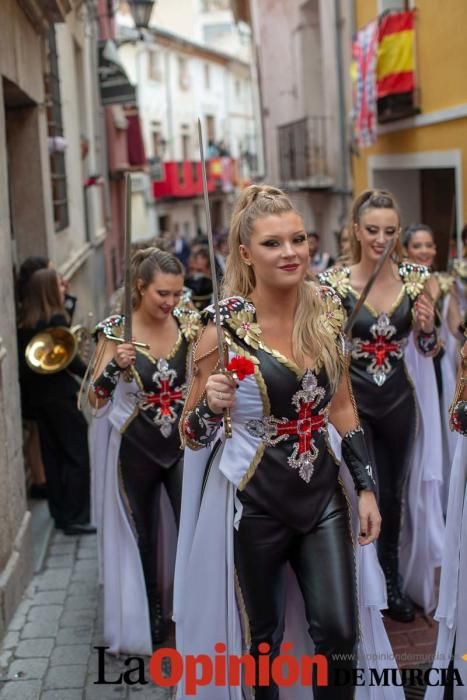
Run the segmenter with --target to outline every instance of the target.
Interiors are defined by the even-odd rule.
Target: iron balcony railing
[[[284,187],[303,189],[319,189],[332,187],[335,181],[330,169],[327,142],[327,136],[330,125],[330,117],[314,115],[278,127],[279,151],[279,171],[281,183]]]

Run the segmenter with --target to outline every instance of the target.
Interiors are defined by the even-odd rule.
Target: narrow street
[[[52,531],[48,544],[39,540],[38,544],[46,549],[42,555],[36,551],[36,573],[9,627],[0,649],[1,684],[0,700],[161,700],[169,700],[171,693],[154,685],[146,672],[147,685],[138,684],[132,685],[111,683],[129,668],[122,660],[105,655],[105,679],[109,684],[97,684],[99,656],[95,646],[102,645],[101,630],[102,594],[97,581],[97,545],[95,536],[68,537],[57,531]],[[394,652],[401,667],[425,667],[434,653],[437,626],[433,619],[418,612],[415,621],[410,624],[397,623],[385,617],[385,622]],[[37,527],[47,528],[51,526],[44,503],[41,510],[32,514]],[[422,688],[407,693],[410,698],[423,697]],[[144,665],[147,670],[147,658]]]
[[[1,683],[0,700],[130,700],[166,700],[170,696],[166,690],[155,687],[148,675],[148,685],[95,685],[98,675],[98,654],[93,647],[103,643],[100,637],[101,621],[100,591],[97,581],[97,548],[95,536],[67,537],[60,532],[54,531],[40,572],[35,575],[9,627],[0,649]],[[113,680],[127,669],[121,660],[106,656],[105,665],[106,679]]]

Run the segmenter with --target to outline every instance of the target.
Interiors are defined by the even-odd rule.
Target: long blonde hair
[[[246,265],[240,254],[240,245],[249,245],[256,221],[260,218],[272,215],[278,216],[292,211],[300,216],[287,195],[280,189],[265,185],[253,185],[243,190],[237,201],[232,216],[228,241],[230,250],[226,263],[223,292],[224,296],[238,295],[247,299],[257,284],[253,267]],[[299,366],[304,367],[306,355],[321,360],[326,370],[331,386],[335,388],[339,380],[341,367],[335,340],[320,322],[320,316],[323,311],[318,285],[304,280],[299,289],[297,307],[295,312],[292,342],[294,358]]]
[[[351,210],[349,228],[351,239],[351,249],[353,262],[358,263],[361,259],[361,245],[356,236],[356,229],[360,226],[362,215],[367,211],[371,209],[391,209],[395,211],[399,220],[399,225],[401,219],[398,205],[395,198],[389,191],[380,189],[368,189],[363,191],[354,199]],[[392,255],[393,260],[398,263],[402,262],[404,255],[400,234],[394,248]]]

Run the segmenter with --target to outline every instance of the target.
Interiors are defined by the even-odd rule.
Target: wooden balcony
[[[279,151],[279,171],[281,184],[285,189],[306,190],[321,190],[330,188],[335,184],[329,165],[327,146],[327,129],[330,122],[329,117],[323,116],[312,116],[277,127],[278,129]]]

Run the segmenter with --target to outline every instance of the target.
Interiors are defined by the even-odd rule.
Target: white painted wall
[[[201,0],[156,0],[149,26],[165,30],[196,43],[208,45],[218,50],[248,62],[251,60],[251,31],[245,23],[236,23],[228,2],[225,3],[226,9],[212,9],[205,11]],[[121,0],[116,17],[118,25],[128,27],[135,27],[127,2]]]
[[[55,26],[59,68],[63,127],[66,144],[65,157],[66,167],[69,226],[64,230],[57,233],[55,238],[54,253],[55,261],[58,267],[66,264],[67,258],[78,253],[85,243],[85,234],[83,192],[83,174],[80,147],[81,124],[80,119],[80,94],[78,90],[77,77],[78,66],[76,64],[74,37],[70,27],[66,22]]]
[[[78,12],[68,14],[66,22],[55,25],[59,70],[63,127],[66,144],[65,154],[69,224],[65,230],[51,234],[49,256],[70,281],[72,293],[79,297],[75,321],[80,322],[85,320],[89,312],[93,311],[96,318],[107,312],[105,292],[105,277],[96,273],[103,270],[103,245],[106,231],[103,192],[102,186],[97,186],[84,190],[84,183],[90,175],[99,174],[106,177],[102,169],[103,151],[106,147],[99,116],[101,109],[98,93],[95,51],[97,37],[94,23],[87,17],[85,7]],[[88,139],[89,150],[85,160],[81,156],[81,135]],[[89,224],[86,228],[86,207]]]
[[[198,159],[197,117],[211,115],[215,117],[215,137],[217,141],[224,140],[229,146],[232,134],[233,157],[238,157],[239,153],[236,147],[239,138],[253,130],[243,125],[253,120],[253,107],[251,103],[251,88],[248,84],[248,73],[243,71],[242,97],[234,99],[235,79],[231,70],[215,61],[211,61],[176,50],[140,42],[139,44],[123,44],[119,50],[122,61],[130,80],[138,85],[138,101],[146,150],[149,157],[154,155],[152,133],[154,124],[160,124],[163,137],[167,142],[165,160],[182,160],[182,131],[190,136],[190,159]],[[161,69],[161,80],[152,80],[149,76],[148,52],[153,50],[158,53]],[[186,60],[186,81],[182,86],[179,77],[179,58]],[[205,86],[205,64],[209,64],[210,88]],[[233,120],[242,120],[242,125],[231,126],[231,112]],[[184,124],[188,125],[187,131],[181,129]]]

